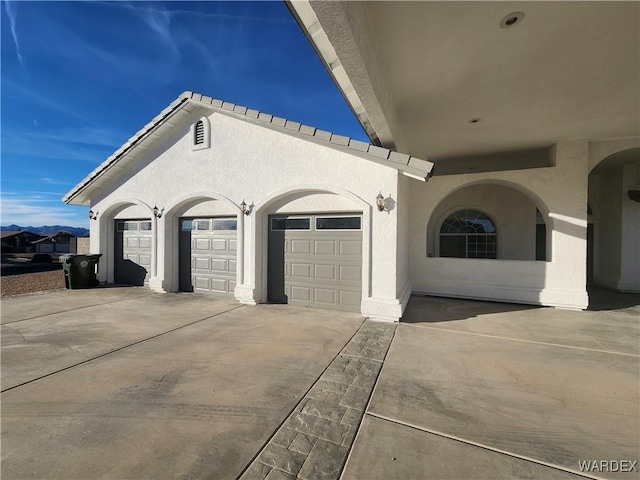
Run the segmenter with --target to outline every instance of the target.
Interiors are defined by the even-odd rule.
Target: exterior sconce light
[[[153,215],[158,219],[162,217],[162,210],[160,209],[158,209],[158,207],[154,205],[153,211]]]
[[[247,216],[250,215],[250,208],[246,203],[244,199],[243,199],[240,205],[242,213]]]
[[[88,215],[89,219],[92,220],[97,220],[98,213],[93,211],[94,210],[89,210]]]
[[[383,195],[382,196],[381,191],[376,197],[376,203],[378,210],[382,212],[383,211],[385,210],[385,203]]]

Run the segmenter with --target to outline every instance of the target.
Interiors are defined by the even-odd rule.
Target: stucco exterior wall
[[[194,151],[191,147],[190,125],[206,111],[198,109],[190,118],[176,126],[170,135],[136,159],[136,163],[124,170],[120,178],[92,195],[92,210],[101,212],[99,220],[91,223],[92,251],[103,253],[100,268],[101,280],[113,281],[113,218],[132,212],[149,213],[155,204],[163,213],[160,219],[153,218],[154,255],[150,286],[159,290],[177,290],[177,233],[179,216],[230,213],[238,215],[238,265],[237,298],[247,303],[266,302],[266,217],[272,213],[305,209],[323,212],[331,209],[363,213],[363,268],[363,289],[362,314],[385,320],[398,320],[403,308],[397,293],[397,210],[381,213],[374,209],[376,196],[380,190],[395,199],[398,195],[398,170],[371,162],[349,153],[220,113],[207,114],[211,129],[211,148]],[[238,206],[243,199],[251,208],[251,216],[240,215]]]
[[[138,205],[129,205],[118,212],[114,217],[116,219],[138,219],[149,218],[151,213],[148,209]]]
[[[557,144],[553,150],[554,167],[515,171],[509,171],[433,177],[427,185],[410,184],[411,220],[409,262],[409,277],[415,292],[439,295],[550,305],[579,309],[586,308],[588,304],[586,289],[586,253],[588,146],[587,141],[574,141]],[[515,189],[527,196],[543,215],[551,243],[547,248],[549,261],[453,259],[427,256],[427,229],[436,208],[455,191],[476,184],[498,185]]]

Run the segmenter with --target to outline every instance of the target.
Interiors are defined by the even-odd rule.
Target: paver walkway
[[[323,373],[242,475],[240,480],[285,480],[289,479],[316,480],[334,480],[339,478],[362,418],[396,329],[396,324],[379,323],[367,320]]]

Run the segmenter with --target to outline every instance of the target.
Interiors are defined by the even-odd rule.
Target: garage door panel
[[[143,266],[148,267],[150,267],[151,263],[151,259],[150,255],[139,255],[138,258],[138,263]]]
[[[140,237],[138,243],[140,248],[150,249],[151,247],[151,238],[149,237]]]
[[[316,264],[314,271],[314,278],[318,279],[329,280],[336,280],[336,266],[332,265],[326,265]]]
[[[215,278],[211,278],[211,290],[215,292],[222,293],[227,293],[228,291],[228,281],[223,279]]]
[[[291,269],[290,276],[302,279],[307,279],[311,278],[311,265],[307,263],[291,263]]]
[[[362,240],[340,240],[339,245],[339,251],[341,256],[357,256],[361,258],[362,254]]]
[[[210,249],[210,244],[209,239],[201,238],[196,238],[195,241],[195,250],[205,251],[209,251]]]
[[[194,267],[197,270],[210,270],[210,259],[206,258],[196,257],[194,257],[193,260],[195,264]]]
[[[339,268],[339,276],[341,281],[350,282],[355,282],[360,283],[362,278],[362,270],[360,266],[341,265]]]
[[[215,272],[221,272],[228,273],[229,269],[228,268],[228,261],[225,259],[212,259],[211,262],[211,270]]]
[[[310,240],[291,240],[291,254],[311,254],[311,244]]]
[[[128,237],[130,238],[126,238],[126,247],[129,248],[138,248],[139,246],[139,241],[137,237],[132,237],[134,238]]]
[[[314,299],[315,303],[323,304],[327,305],[336,306],[336,297],[337,291],[333,289],[315,288],[314,291]]]
[[[228,244],[227,239],[212,239],[211,242],[211,249],[214,251],[227,251],[228,249]]]
[[[311,296],[312,289],[310,287],[306,287],[298,285],[292,285],[290,288],[290,301],[296,302],[294,301],[310,302],[312,297]]]
[[[339,292],[340,298],[340,304],[345,306],[360,307],[361,301],[361,291],[354,292],[356,291],[350,291],[342,290]]]
[[[194,285],[195,289],[200,290],[208,291],[210,289],[209,282],[210,279],[207,277],[194,276],[194,281],[195,279]]]
[[[228,263],[229,265],[229,272],[231,272],[236,273],[237,263],[235,259],[230,259]]]
[[[314,253],[317,255],[329,255],[334,256],[336,253],[336,242],[332,240],[315,240],[314,245]]]

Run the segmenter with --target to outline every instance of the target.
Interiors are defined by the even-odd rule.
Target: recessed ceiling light
[[[468,121],[468,123],[469,123],[473,124],[478,123],[481,121],[481,118],[473,118]]]
[[[514,26],[520,23],[525,16],[524,12],[519,11],[510,13],[503,17],[499,24],[501,28],[509,28]]]

